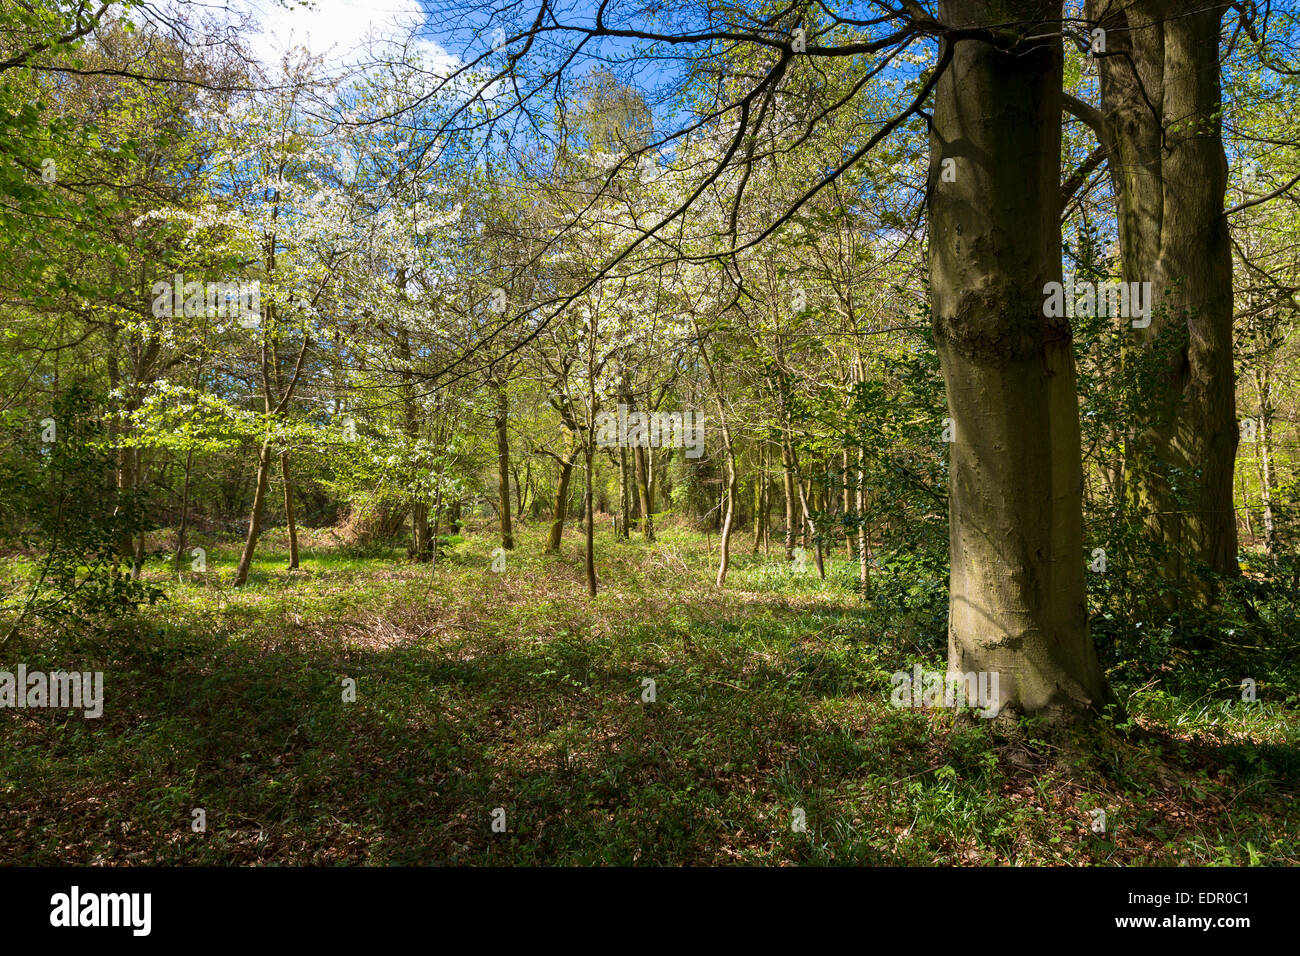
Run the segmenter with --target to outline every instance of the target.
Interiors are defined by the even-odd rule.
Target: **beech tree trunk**
[[[1044,284],[1061,280],[1059,220],[1062,59],[1059,0],[940,0],[940,17],[948,27],[1015,29],[1020,39],[998,47],[974,38],[945,44],[941,61],[952,56],[936,87],[930,158],[930,269],[934,332],[955,432],[950,448],[950,550],[949,673],[998,673],[999,711],[1062,716],[1097,709],[1112,701],[1090,638],[1085,604],[1080,431],[1069,320],[1044,317]],[[955,159],[955,176],[941,177],[944,159]]]
[[[1099,138],[1107,154],[1116,201],[1124,281],[1151,282],[1153,306],[1149,328],[1128,330],[1139,349],[1156,358],[1159,366],[1156,394],[1134,426],[1126,459],[1125,491],[1151,539],[1165,554],[1164,571],[1177,585],[1167,593],[1205,595],[1197,564],[1223,574],[1237,574],[1237,535],[1233,499],[1233,473],[1239,435],[1236,421],[1232,334],[1233,312],[1232,265],[1227,219],[1223,216],[1228,168],[1222,141],[1219,47],[1221,20],[1228,3],[1211,0],[1189,5],[1179,0],[1127,0],[1122,4],[1088,0],[1088,17],[1101,19],[1107,55],[1099,57],[1101,108]]]

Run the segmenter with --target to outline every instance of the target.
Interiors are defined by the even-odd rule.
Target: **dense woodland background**
[[[1293,2],[970,0],[822,3],[451,3],[419,10],[413,35],[371,43],[349,63],[299,50],[268,61],[248,46],[254,25],[199,6],[0,0],[0,665],[105,671],[105,715],[0,711],[0,854],[19,862],[1007,863],[1297,863],[1297,695],[1300,691],[1300,232],[1300,11]],[[890,705],[891,674],[914,668],[1000,673],[1000,719]],[[1078,300],[1065,316],[1044,309],[1048,283],[1150,283],[1149,322]],[[618,409],[700,422],[704,448],[608,440]],[[259,290],[254,311],[232,313],[223,283]]]

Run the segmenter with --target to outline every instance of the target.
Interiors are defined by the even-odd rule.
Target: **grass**
[[[600,595],[586,598],[579,537],[566,538],[561,556],[541,554],[542,528],[525,529],[502,574],[490,570],[494,541],[486,531],[458,539],[436,568],[410,565],[398,550],[361,553],[319,539],[305,542],[301,571],[287,572],[282,538],[266,538],[246,589],[229,590],[238,542],[206,540],[208,573],[170,574],[161,558],[148,568],[169,599],[91,638],[33,639],[6,652],[0,668],[103,670],[104,717],[38,710],[0,710],[0,861],[27,864],[1289,864],[1300,862],[1296,712],[1262,694],[1259,703],[1183,699],[1159,685],[1128,689],[1131,727],[1070,737],[889,705],[891,672],[941,666],[943,636],[925,619],[865,604],[845,584],[852,569],[833,561],[827,583],[738,549],[727,591],[717,592],[704,536],[669,527],[652,546],[599,535]],[[344,679],[356,681],[356,702],[343,701]],[[197,807],[207,814],[204,833],[190,826]],[[504,809],[506,832],[492,831],[495,809]],[[1094,810],[1105,811],[1105,832],[1093,832]]]

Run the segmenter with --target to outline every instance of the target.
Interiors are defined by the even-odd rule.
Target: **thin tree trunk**
[[[240,587],[246,584],[262,523],[271,462],[271,442],[268,436],[262,444],[259,457],[255,493],[245,545],[242,552],[233,586]]]
[[[793,458],[793,448],[792,456],[796,470],[795,474],[796,484],[799,494],[799,502],[801,507],[805,525],[804,536],[805,546],[811,546],[813,550],[815,569],[820,579],[825,580],[823,544],[805,494],[803,483],[798,474],[798,463],[797,458]]]
[[[850,454],[847,446],[842,453],[842,495],[841,510],[842,518],[846,521],[854,509],[850,477]],[[851,561],[854,556],[854,536],[847,532],[847,524],[842,524],[846,529],[845,540],[846,558]]]
[[[557,553],[560,548],[568,506],[568,498],[571,473],[576,459],[576,450],[570,450],[561,461],[560,474],[554,503],[552,520],[548,534],[545,550],[548,553]]]
[[[289,569],[295,569],[299,568],[299,556],[297,531],[294,506],[289,452],[285,450],[280,453],[280,459],[284,484],[284,495],[286,523],[288,533],[290,553],[289,560]]]
[[[412,521],[412,559],[417,563],[423,563],[428,561],[431,547],[429,517],[429,505],[424,501],[414,501],[411,509]]]
[[[1272,424],[1274,416],[1273,397],[1270,371],[1266,367],[1257,369],[1254,376],[1259,397],[1259,412],[1256,438],[1261,488],[1262,520],[1266,553],[1272,560],[1277,558],[1277,543],[1273,501],[1275,480],[1272,445]]]
[[[647,449],[647,483],[648,497],[653,513],[657,492],[657,476],[659,469],[656,464],[656,458],[655,449]],[[673,449],[668,449],[667,454],[663,461],[658,464],[665,467],[671,460]]]
[[[432,544],[429,521],[429,505],[422,490],[411,502],[412,537],[411,558],[416,564],[429,561]],[[413,445],[418,442],[420,431],[420,420],[419,411],[413,392],[413,374],[407,369],[403,374],[404,385],[403,390],[406,435]],[[402,334],[399,344],[402,357],[408,364],[411,359],[410,334]],[[400,270],[398,280],[398,287],[404,287],[406,279],[405,270]]]
[[[641,528],[646,541],[655,541],[652,513],[653,508],[650,494],[646,456],[648,450],[639,446],[633,449],[636,474],[636,479],[641,509]]]
[[[142,575],[145,558],[146,544],[146,530],[142,527],[137,530],[134,538],[131,575],[133,580],[138,580]],[[144,485],[145,473],[142,449],[132,449],[135,461],[134,474],[135,487],[138,488]]]
[[[858,477],[857,498],[859,577],[865,593],[870,586],[870,543],[867,516],[867,492],[865,478],[865,450],[858,448]]]
[[[514,471],[517,507],[515,516],[517,521],[523,520],[526,505],[532,493],[531,470],[531,459],[525,462],[524,481],[520,483],[517,466]]]
[[[725,513],[721,530],[719,567],[715,582],[718,589],[724,586],[729,566],[731,537],[735,518],[735,506],[737,491],[737,475],[736,458],[729,428],[724,419],[720,419],[726,457],[727,477]]]
[[[1253,538],[1254,534],[1250,504],[1247,497],[1246,476],[1244,468],[1238,475],[1238,483],[1240,491],[1242,516],[1245,525],[1248,538]]]
[[[765,470],[762,477],[763,485],[763,553],[765,558],[770,557],[771,535],[771,514],[773,491],[772,483]]]
[[[173,564],[174,570],[178,571],[186,549],[192,472],[192,462],[194,451],[192,447],[187,451],[184,473],[184,478],[182,500],[176,547]]]
[[[793,466],[786,434],[783,429],[781,440],[781,449],[783,473],[783,483],[785,506],[785,527],[784,542],[786,558],[790,561],[794,561],[795,533],[795,487]]]
[[[510,454],[508,430],[508,396],[504,382],[498,382],[495,387],[497,403],[494,421],[497,442],[498,474],[498,506],[502,549],[513,550],[514,544],[511,516],[512,504],[510,490]]]
[[[585,449],[585,492],[584,499],[585,543],[584,566],[587,585],[590,596],[595,597],[597,593],[597,580],[594,559],[594,520],[593,497],[593,436],[589,434]]]
[[[441,528],[443,505],[443,495],[441,485],[441,474],[438,488],[435,494],[435,499],[433,511],[434,515],[433,521],[431,545],[429,559],[431,566],[436,567],[439,555],[438,539],[441,533]],[[457,507],[458,503],[453,503],[453,508]]]
[[[871,552],[870,529],[868,519],[868,494],[866,482],[866,454],[864,446],[859,445],[857,451],[857,480],[856,503],[858,526],[857,536],[858,540],[859,576],[864,595],[869,593]],[[866,381],[866,371],[860,350],[855,348],[852,372],[855,384]]]
[[[620,502],[620,524],[618,531],[620,537],[627,539],[630,533],[632,498],[629,476],[629,464],[626,446],[620,442],[619,453]]]
[[[133,496],[135,488],[135,458],[132,447],[121,447],[118,452],[118,476],[117,485],[120,499],[123,503]],[[135,577],[133,565],[135,548],[134,535],[130,528],[125,527],[119,532],[116,548],[121,557],[132,565],[131,576]]]
[[[697,320],[692,312],[692,321],[702,360],[705,366],[714,400],[725,451],[727,474],[725,494],[725,512],[722,518],[720,541],[720,561],[715,583],[718,588],[724,587],[729,566],[731,537],[736,510],[737,480],[736,456],[719,380],[716,370],[708,352],[706,338],[702,334]]]

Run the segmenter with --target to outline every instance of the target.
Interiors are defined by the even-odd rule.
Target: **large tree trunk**
[[[260,451],[254,500],[245,545],[241,556],[233,586],[242,587],[246,582],[259,535],[263,518],[271,464],[271,445],[269,438],[264,441]]]
[[[1237,540],[1232,483],[1238,439],[1232,350],[1233,290],[1228,224],[1223,214],[1228,169],[1222,143],[1219,38],[1225,3],[1211,0],[1189,6],[1174,0],[1130,0],[1123,4],[1089,0],[1089,17],[1105,16],[1106,56],[1099,57],[1102,144],[1106,147],[1115,194],[1125,282],[1152,282],[1151,326],[1130,330],[1137,343],[1158,365],[1155,397],[1138,405],[1146,411],[1135,424],[1126,461],[1125,490],[1153,542],[1165,552],[1164,571],[1178,586],[1169,593],[1205,596],[1197,564],[1223,574],[1237,574]]]
[[[1053,716],[1095,710],[1111,700],[1089,633],[1084,592],[1080,433],[1069,320],[1044,317],[1044,284],[1061,279],[1059,201],[1062,63],[1059,0],[940,0],[940,18],[952,28],[1001,26],[1021,31],[1021,40],[1002,49],[971,38],[943,51],[952,61],[938,82],[931,137],[930,264],[934,332],[956,436],[950,447],[950,592],[948,669],[951,676],[973,671],[999,675],[997,709]],[[955,177],[939,176],[946,158],[956,159]]]

